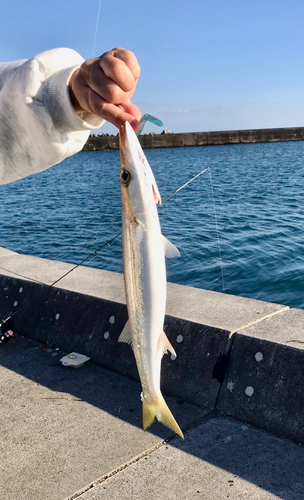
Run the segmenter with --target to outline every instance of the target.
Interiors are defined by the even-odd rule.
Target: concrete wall
[[[139,140],[143,148],[175,147],[192,146],[220,145],[229,144],[268,142],[291,141],[304,139],[304,127],[295,127],[293,128],[263,129],[243,130],[207,132],[169,134],[158,134],[140,135]],[[118,136],[103,135],[97,136],[92,135],[88,140],[84,147],[84,151],[115,149],[119,149],[119,141]]]
[[[303,368],[304,364],[303,337],[304,311],[283,306],[169,283],[165,330],[178,355],[175,360],[169,355],[164,356],[162,367],[162,388],[165,393],[175,396],[181,405],[186,400],[209,412],[216,410],[235,418],[304,444],[304,395]],[[122,274],[83,267],[79,267],[63,278],[55,286],[51,285],[62,276],[73,269],[74,265],[22,255],[0,248],[0,315],[2,319],[12,316],[13,326],[21,335],[44,343],[48,342],[68,352],[75,351],[90,356],[92,361],[106,368],[134,379],[138,379],[134,357],[130,346],[116,342],[127,318]]]

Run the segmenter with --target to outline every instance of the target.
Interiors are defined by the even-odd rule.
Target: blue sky
[[[0,61],[27,58],[47,49],[63,46],[74,48],[85,58],[96,56],[116,46],[128,48],[136,54],[141,67],[141,77],[133,100],[140,108],[143,113],[150,113],[162,119],[165,129],[174,132],[184,132],[275,127],[304,126],[304,2],[292,0],[232,0],[144,1],[132,1],[100,0],[100,16],[96,34],[96,44],[94,49],[95,30],[99,6],[99,0],[84,1],[74,0],[52,0],[47,2],[39,0],[9,0],[1,8]],[[107,124],[102,131],[117,133],[115,128]],[[157,131],[152,125],[148,125],[144,132]]]

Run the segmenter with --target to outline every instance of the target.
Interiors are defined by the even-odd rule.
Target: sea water
[[[158,208],[163,234],[179,248],[182,257],[167,260],[168,281],[201,288],[304,308],[304,142],[257,144],[145,150],[163,199],[207,166],[207,171]],[[77,264],[121,231],[121,206],[119,172],[119,151],[96,152],[82,152],[41,173],[5,186],[0,186],[1,201],[0,212],[0,245],[18,252]],[[83,264],[122,273],[122,253],[121,236],[111,246],[107,245],[94,257]]]

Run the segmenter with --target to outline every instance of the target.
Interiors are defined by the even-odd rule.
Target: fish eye
[[[120,173],[120,179],[122,184],[126,187],[127,187],[131,179],[131,175],[129,171],[125,169],[122,169]]]

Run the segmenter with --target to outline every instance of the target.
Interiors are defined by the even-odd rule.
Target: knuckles
[[[84,110],[89,110],[98,116],[109,115],[113,114],[112,108],[108,107],[112,105],[123,108],[124,104],[130,100],[134,92],[139,74],[140,70],[135,55],[128,50],[117,47],[99,57],[84,61],[71,81],[71,89],[80,107]],[[111,120],[117,126],[121,125],[122,120],[117,109]]]
[[[126,94],[122,89],[116,85],[110,84],[112,85],[109,85],[104,87],[102,92],[102,96],[107,102],[118,105],[118,104],[122,104],[127,99]]]

